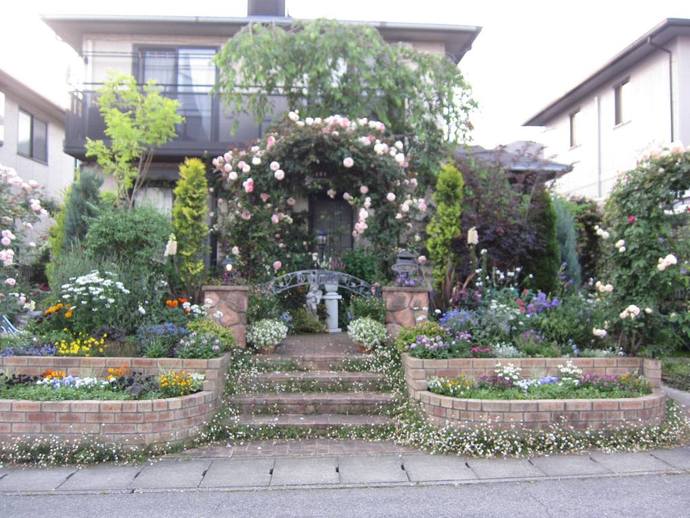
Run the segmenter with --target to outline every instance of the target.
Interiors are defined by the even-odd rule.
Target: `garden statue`
[[[309,290],[306,296],[306,304],[308,309],[312,314],[316,315],[319,303],[320,303],[323,296],[323,291],[319,287],[319,283],[315,274],[310,274],[309,279]]]

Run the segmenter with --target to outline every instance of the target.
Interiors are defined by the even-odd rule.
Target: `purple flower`
[[[541,378],[540,378],[538,382],[540,385],[553,384],[554,384],[560,381],[560,378],[556,376],[546,376]]]

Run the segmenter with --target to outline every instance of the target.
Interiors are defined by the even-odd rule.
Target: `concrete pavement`
[[[29,494],[145,493],[167,491],[199,492],[273,489],[334,488],[446,484],[461,485],[494,483],[498,481],[542,481],[566,478],[616,478],[649,474],[690,475],[690,447],[673,449],[633,453],[608,453],[594,452],[584,455],[564,455],[526,459],[480,459],[455,456],[438,456],[419,453],[400,453],[376,455],[334,455],[212,458],[172,458],[145,465],[133,466],[100,465],[81,468],[64,467],[47,469],[0,467],[0,495]]]

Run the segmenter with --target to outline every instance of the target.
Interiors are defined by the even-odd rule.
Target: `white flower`
[[[236,181],[238,179],[238,175],[237,172],[233,171],[229,171],[231,172],[228,175],[228,179],[232,181]]]
[[[274,176],[276,180],[281,181],[285,178],[285,174],[283,170],[279,169],[274,172]]]
[[[390,192],[386,195],[386,197],[387,201],[392,202],[393,202],[396,200],[396,196],[394,193]]]
[[[310,126],[314,123],[314,119],[311,117],[306,117],[305,120],[306,125]]]
[[[146,311],[144,307],[140,305],[138,307],[138,311],[141,315],[145,315],[146,313]]]
[[[479,240],[478,232],[476,228],[477,227],[472,227],[468,230],[467,237],[467,241],[468,245],[472,245],[476,246],[478,244]]]
[[[364,185],[361,185],[359,191],[360,189],[360,193],[363,194],[363,195],[368,193],[369,191],[369,190],[368,186]]]
[[[274,172],[280,169],[280,164],[276,161],[272,161],[269,166],[272,172],[273,170]]]
[[[295,122],[299,120],[299,113],[296,109],[296,111],[291,111],[288,113],[288,117],[291,121]]]
[[[334,199],[336,195],[337,194],[335,190],[331,188],[332,189],[328,189],[327,194],[331,199]]]
[[[169,239],[166,245],[164,253],[164,257],[173,256],[177,255],[177,243],[176,238],[174,234],[170,234]]]
[[[231,253],[236,256],[237,256],[240,254],[240,250],[238,246],[233,246],[231,250]]]
[[[677,258],[673,254],[669,254],[663,258],[659,258],[657,267],[659,271],[663,271],[669,267],[677,264]]]
[[[645,310],[644,310],[646,314],[651,314],[653,313],[653,309],[649,307],[646,307]]]
[[[634,320],[641,312],[640,308],[635,305],[630,305],[620,313],[619,317],[623,320],[627,319]]]
[[[405,161],[405,155],[402,153],[396,153],[394,157],[395,161],[400,165],[402,165]]]
[[[604,329],[593,328],[592,332],[594,336],[601,338],[603,338],[607,336],[607,331]]]
[[[615,243],[615,247],[620,248],[625,246],[625,242],[622,238]]]
[[[351,168],[354,164],[354,160],[350,157],[346,157],[343,161],[343,166],[347,168]]]
[[[399,140],[394,143],[395,148],[401,151],[403,150],[403,143]]]
[[[626,251],[626,247],[624,246],[622,246],[618,248],[618,252],[620,253],[624,253]]]

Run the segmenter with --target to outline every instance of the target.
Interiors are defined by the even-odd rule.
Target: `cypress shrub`
[[[568,202],[561,197],[555,196],[553,199],[553,204],[556,216],[556,224],[557,236],[560,253],[560,262],[562,266],[563,264],[565,276],[577,286],[581,284],[581,270],[578,258],[577,249],[577,233],[575,221],[570,209]]]
[[[530,212],[530,221],[536,230],[540,245],[533,252],[531,260],[526,266],[527,271],[533,275],[535,288],[548,293],[554,292],[558,285],[558,275],[560,268],[560,254],[557,233],[556,212],[550,194],[541,187],[533,196]]]

